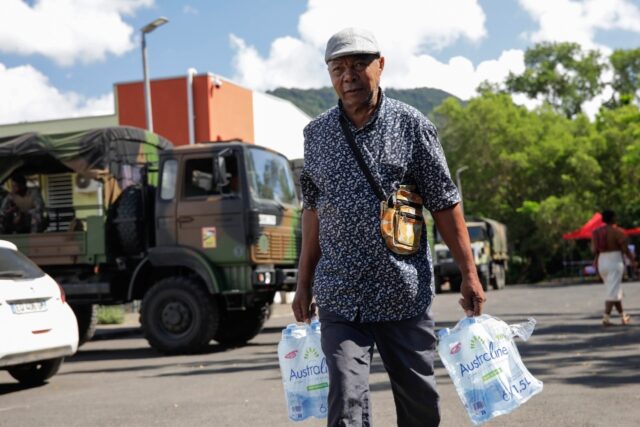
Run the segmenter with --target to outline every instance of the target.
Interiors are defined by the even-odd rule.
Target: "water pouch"
[[[438,331],[438,353],[473,423],[479,425],[497,416],[509,413],[517,408],[543,389],[543,383],[535,378],[524,365],[513,339],[516,335],[526,341],[531,335],[537,322],[532,318],[521,324],[508,325],[500,319],[487,315],[463,318],[453,329],[446,328]]]
[[[318,320],[313,320],[310,325],[289,324],[282,332],[282,337],[278,347],[278,354],[289,418],[294,421],[301,421],[309,417],[326,418],[327,414],[327,402],[329,386],[328,370],[325,357],[321,349],[320,334],[320,324]]]

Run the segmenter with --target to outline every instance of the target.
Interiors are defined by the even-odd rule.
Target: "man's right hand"
[[[487,301],[479,279],[475,275],[464,279],[461,288],[462,297],[459,302],[467,316],[479,316],[482,314],[483,304]]]
[[[294,316],[297,322],[301,322],[310,323],[312,317],[315,313],[315,307],[312,307],[312,295],[309,287],[299,286],[298,285],[292,305]]]

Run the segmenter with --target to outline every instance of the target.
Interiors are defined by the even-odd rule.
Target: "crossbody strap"
[[[345,117],[341,115],[339,119],[342,130],[357,162],[378,199],[382,202],[387,202],[387,197],[380,185],[375,180],[370,170],[365,162],[361,152],[357,146],[354,138],[347,124]]]

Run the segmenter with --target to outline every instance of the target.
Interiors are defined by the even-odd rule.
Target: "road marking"
[[[0,408],[0,412],[7,411],[15,409],[27,409],[31,406],[27,405],[23,405],[19,406],[15,406],[3,408]]]

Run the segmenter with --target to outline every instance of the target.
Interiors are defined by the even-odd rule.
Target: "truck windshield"
[[[265,150],[257,149],[249,149],[246,158],[249,186],[252,198],[259,200],[272,200],[281,204],[296,205],[298,204],[293,177],[287,160],[282,156]]]
[[[472,226],[468,227],[469,237],[471,242],[481,241],[485,241],[487,238],[486,230],[482,227],[478,226]],[[443,243],[443,239],[439,232],[436,232],[436,242]]]
[[[473,226],[468,228],[469,235],[471,242],[479,241],[483,241],[487,240],[487,236],[486,232],[484,228],[479,226]]]

